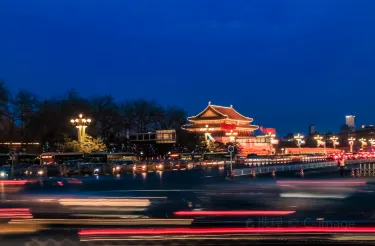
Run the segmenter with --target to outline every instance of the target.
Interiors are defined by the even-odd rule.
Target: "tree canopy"
[[[127,143],[127,135],[134,133],[146,133],[161,129],[174,129],[179,132],[182,125],[186,123],[186,114],[185,110],[172,105],[164,106],[153,100],[140,99],[126,100],[117,100],[110,95],[96,96],[85,98],[74,90],[70,90],[62,96],[42,100],[33,93],[26,90],[19,90],[13,93],[8,90],[4,81],[0,81],[0,135],[4,142],[21,142],[36,141],[48,146],[48,151],[55,151],[69,148],[73,150],[78,148],[85,149],[86,147],[78,145],[71,140],[77,138],[76,128],[70,122],[70,118],[76,118],[81,112],[84,116],[92,119],[92,123],[87,129],[89,142],[94,144],[87,147],[89,149],[103,149],[101,144],[96,140],[100,138],[102,143],[108,146],[116,146],[124,151],[130,151],[135,147]],[[181,141],[185,141],[188,137],[182,135]],[[66,146],[69,141],[70,145]]]

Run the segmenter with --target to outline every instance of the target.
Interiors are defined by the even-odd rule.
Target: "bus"
[[[176,154],[171,154],[171,156],[170,156],[172,160],[177,160],[190,161],[197,162],[201,160],[202,158],[202,154],[194,153],[174,153]]]
[[[114,153],[99,152],[89,153],[85,155],[85,158],[86,162],[93,163],[114,163],[120,161],[137,161],[138,159],[137,155],[133,153],[122,152]]]
[[[72,162],[83,162],[85,161],[84,157],[84,153],[74,152],[59,153],[57,152],[47,152],[49,153],[44,153],[40,155],[40,164],[43,165],[51,165],[64,164]]]
[[[230,161],[230,153],[226,152],[214,152],[210,153],[204,153],[203,156],[203,160],[206,161]],[[234,159],[234,156],[233,157]]]
[[[4,153],[0,154],[0,165],[20,164],[37,164],[39,163],[39,159],[38,155],[34,154],[18,153]]]
[[[216,167],[223,168],[226,164],[230,164],[230,153],[226,152],[210,152],[208,153],[204,153],[203,156],[203,160],[201,163],[201,165],[208,167]],[[235,161],[235,156],[232,156],[232,163],[236,162]]]

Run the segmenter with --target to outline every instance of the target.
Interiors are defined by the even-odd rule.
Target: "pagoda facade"
[[[256,125],[252,125],[253,119],[245,116],[236,111],[233,106],[227,107],[209,104],[205,109],[195,116],[188,117],[189,124],[183,126],[182,128],[188,131],[197,133],[203,135],[208,143],[217,141],[222,143],[235,142],[241,145],[244,151],[244,154],[249,153],[258,153],[263,152],[268,153],[270,148],[270,142],[266,139],[260,139],[259,137],[255,137],[253,132],[260,127]]]
[[[232,106],[228,107],[213,105],[210,102],[207,107],[201,112],[197,116],[188,117],[188,121],[192,123],[183,126],[183,128],[189,131],[194,132],[210,132],[214,136],[222,137],[228,135],[227,133],[231,132],[239,136],[247,136],[259,127],[255,125],[250,125],[253,119],[244,116],[237,112]]]

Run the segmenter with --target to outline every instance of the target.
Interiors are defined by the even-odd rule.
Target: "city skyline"
[[[140,98],[155,99],[165,105],[172,104],[186,109],[189,115],[195,115],[209,100],[218,105],[233,105],[245,115],[254,118],[254,124],[276,128],[281,135],[291,132],[306,132],[307,125],[314,124],[319,132],[338,131],[343,122],[342,117],[353,112],[358,118],[357,126],[375,123],[375,116],[369,114],[374,106],[371,98],[374,85],[375,48],[372,44],[375,39],[375,3],[371,1],[356,5],[349,1],[268,1],[217,1],[213,4],[196,1],[135,1],[115,1],[110,3],[102,1],[76,1],[68,0],[61,2],[40,1],[36,2],[20,0],[0,2],[0,22],[7,23],[1,31],[5,38],[0,40],[0,79],[4,79],[11,90],[27,89],[45,98],[61,95],[73,87],[84,96],[111,94],[118,100]]]

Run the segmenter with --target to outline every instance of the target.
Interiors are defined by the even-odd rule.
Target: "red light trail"
[[[274,215],[286,215],[295,213],[297,211],[272,211],[252,210],[254,211],[248,210],[244,210],[240,211],[180,211],[174,212],[174,215],[179,216],[233,216],[254,215],[261,216]]]
[[[154,229],[93,229],[81,230],[79,233],[80,236],[88,236],[111,235],[161,235],[186,234],[190,235],[199,234],[246,234],[251,233],[255,234],[264,233],[375,233],[375,227],[352,227],[338,228],[316,227],[286,227],[264,228],[258,227],[260,228],[176,228]]]

